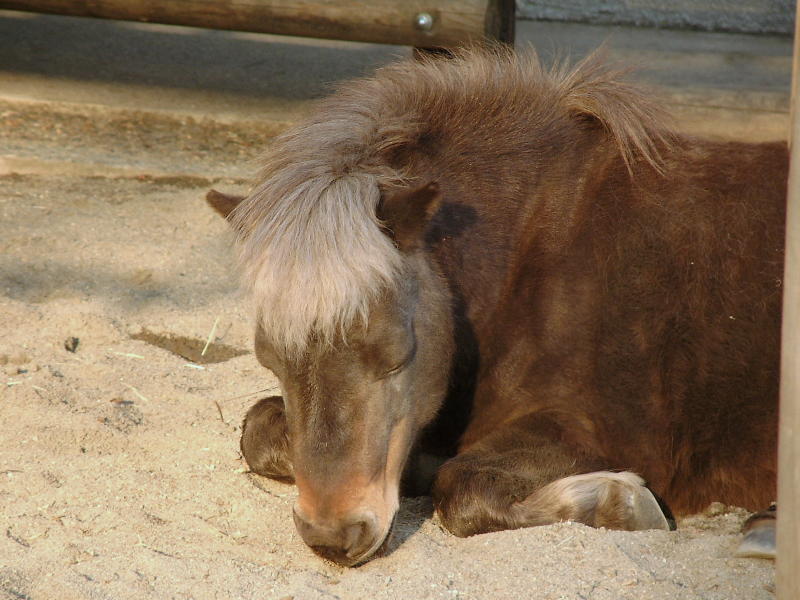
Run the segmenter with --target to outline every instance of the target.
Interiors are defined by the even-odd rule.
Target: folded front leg
[[[279,396],[271,396],[258,401],[249,409],[243,423],[240,444],[241,452],[251,470],[258,474],[284,482],[293,483],[294,479],[293,469],[289,454],[289,439],[283,399]]]
[[[571,520],[593,526],[627,530],[654,529],[669,529],[669,524],[656,499],[639,476],[630,472],[611,472],[607,461],[588,448],[570,440],[570,432],[546,416],[530,415],[510,423],[447,462],[439,470],[434,487],[434,501],[443,524],[456,535],[465,536],[492,531],[542,525]]]

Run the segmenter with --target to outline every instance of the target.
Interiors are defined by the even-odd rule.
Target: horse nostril
[[[377,533],[377,520],[371,513],[359,515],[360,516],[350,520],[350,524],[343,527],[343,547],[346,551],[348,556],[352,558],[358,557],[368,550],[374,544]]]
[[[296,528],[305,542],[310,546],[325,545],[329,536],[320,528],[314,525],[297,511],[296,507],[293,512],[293,516]]]

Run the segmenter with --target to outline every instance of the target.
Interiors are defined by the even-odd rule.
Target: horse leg
[[[444,526],[457,536],[465,536],[492,531],[542,525],[571,520],[593,526],[624,530],[669,529],[669,524],[655,497],[638,475],[630,472],[610,472],[607,462],[587,448],[566,441],[570,437],[564,427],[545,417],[534,415],[518,419],[476,443],[444,464],[439,470],[433,491],[434,502]]]
[[[240,444],[241,452],[251,470],[257,474],[292,484],[294,480],[293,468],[289,457],[289,440],[283,400],[280,396],[271,396],[258,401],[249,409],[243,422]]]

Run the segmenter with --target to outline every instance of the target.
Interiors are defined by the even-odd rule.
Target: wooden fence
[[[44,13],[159,23],[221,29],[428,47],[447,47],[487,38],[513,43],[514,33],[514,0],[199,0],[0,0],[0,8]]]

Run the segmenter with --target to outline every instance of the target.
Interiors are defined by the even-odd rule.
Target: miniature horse
[[[248,413],[242,433],[242,451],[253,472],[296,483],[299,493],[293,516],[302,539],[318,553],[343,565],[360,564],[386,545],[398,505],[401,480],[425,479],[420,466],[438,457],[432,484],[433,501],[444,526],[458,536],[572,520],[617,529],[668,528],[669,508],[678,513],[698,511],[714,500],[754,509],[766,507],[775,496],[779,337],[788,151],[785,143],[752,144],[703,141],[671,133],[658,106],[595,54],[573,68],[544,69],[535,56],[473,48],[446,59],[401,62],[379,70],[374,77],[346,84],[305,122],[281,136],[272,146],[259,180],[246,200],[211,192],[207,199],[235,228],[240,266],[257,308],[256,356],[280,379],[283,395],[260,400]]]

